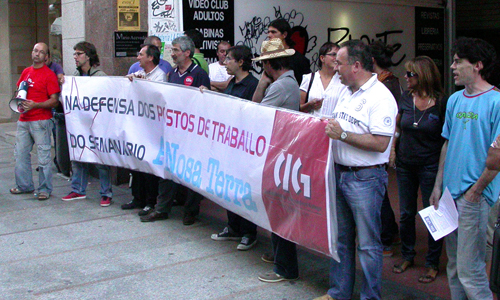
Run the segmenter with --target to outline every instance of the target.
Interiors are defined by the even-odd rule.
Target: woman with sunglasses
[[[400,206],[400,235],[402,243],[401,252],[404,259],[401,263],[394,265],[393,273],[403,273],[414,264],[416,235],[415,230],[415,217],[417,213],[417,207],[418,189],[420,188],[424,207],[429,206],[429,198],[432,192],[438,168],[440,153],[444,140],[441,136],[447,99],[444,95],[438,68],[432,59],[426,56],[419,56],[405,63],[407,73],[405,77],[407,83],[408,91],[404,92],[400,101],[399,110],[396,122],[396,132],[394,140],[398,139],[397,150],[393,144],[392,151],[396,152],[395,164],[392,154],[390,164],[397,167],[397,177]],[[417,279],[422,283],[429,283],[434,281],[439,271],[439,261],[442,250],[443,239],[436,241],[428,233],[428,247],[425,266],[428,271]]]
[[[317,60],[320,70],[309,74],[304,75],[300,87],[301,100],[300,105],[300,111],[304,112],[308,112],[316,116],[330,117],[337,103],[339,93],[345,86],[341,84],[339,76],[336,72],[335,69],[336,54],[340,47],[336,44],[331,42],[327,42],[320,47],[318,60]]]

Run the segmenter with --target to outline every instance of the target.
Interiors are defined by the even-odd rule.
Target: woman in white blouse
[[[303,75],[303,79],[300,87],[301,93],[300,111],[307,112],[319,117],[330,117],[337,103],[339,93],[345,86],[341,84],[339,77],[335,70],[336,55],[339,47],[336,43],[328,42],[321,46],[319,52],[318,65],[321,70],[309,74]]]

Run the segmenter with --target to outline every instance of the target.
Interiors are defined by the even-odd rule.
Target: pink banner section
[[[302,115],[288,113],[277,110],[268,154],[263,171],[262,190],[262,197],[271,226],[273,232],[286,239],[290,240],[308,248],[330,255],[329,245],[328,228],[327,192],[329,191],[325,178],[328,166],[329,140],[325,133],[325,122]]]

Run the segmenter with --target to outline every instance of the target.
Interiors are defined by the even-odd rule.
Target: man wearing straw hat
[[[58,96],[60,89],[56,75],[45,65],[45,61],[48,51],[48,46],[44,43],[37,43],[32,50],[32,57],[33,65],[25,69],[22,73],[18,81],[18,87],[22,82],[26,82],[29,87],[26,96],[27,100],[23,101],[22,107],[24,111],[19,118],[17,125],[17,130],[15,150],[16,163],[15,168],[16,187],[10,189],[10,193],[17,194],[31,193],[35,190],[32,176],[30,153],[35,143],[37,146],[37,151],[39,170],[39,183],[37,195],[38,200],[48,200],[52,191],[51,148],[51,133],[53,125],[51,120],[52,116],[52,108],[58,106]]]
[[[252,60],[262,61],[264,71],[252,99],[255,102],[289,109],[299,111],[300,103],[300,93],[298,84],[291,69],[291,58],[296,51],[292,49],[285,49],[282,39],[274,38],[263,42],[261,49],[261,56]],[[272,241],[274,257],[274,270],[258,276],[259,280],[266,282],[277,282],[298,279],[298,265],[296,248],[296,244],[284,239],[273,233],[272,236]]]

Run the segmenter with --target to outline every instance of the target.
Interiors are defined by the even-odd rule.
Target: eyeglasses
[[[85,54],[85,52],[74,52],[73,55],[74,57],[78,57],[83,54]]]
[[[414,77],[419,75],[416,73],[412,73],[414,72],[407,71],[406,74],[407,77],[409,78]]]
[[[337,53],[335,52],[331,53],[326,53],[325,55],[331,56],[332,57],[336,57]]]

